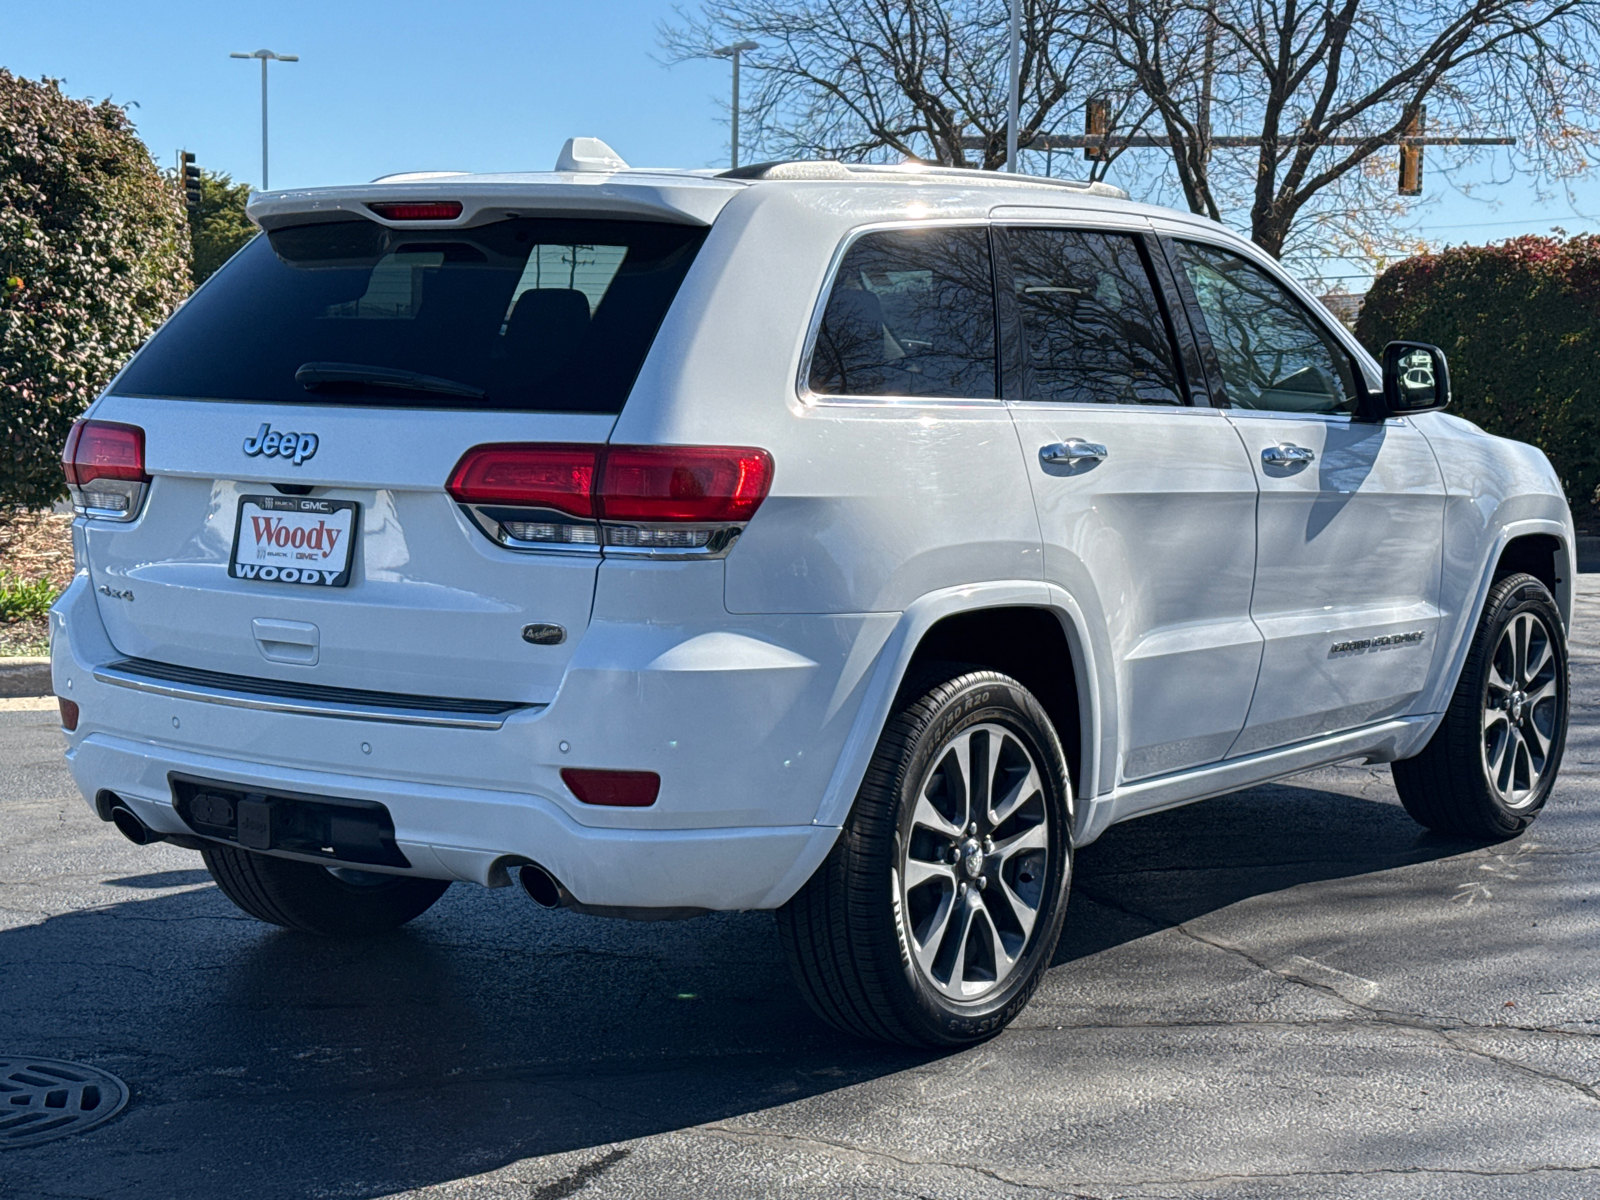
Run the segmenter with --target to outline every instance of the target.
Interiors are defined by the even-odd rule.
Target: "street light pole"
[[[711,51],[717,57],[731,57],[732,63],[731,153],[731,167],[736,169],[739,165],[740,59],[741,53],[761,48],[756,42],[746,40]]]
[[[269,191],[268,128],[268,61],[273,60],[284,62],[298,62],[298,55],[280,55],[264,48],[251,53],[233,52],[229,57],[237,59],[259,59],[261,64],[261,111],[262,133],[262,191]]]
[[[1020,101],[1020,58],[1021,24],[1020,18],[1021,0],[1011,0],[1010,11],[1009,83],[1006,156],[1006,170],[1010,173],[1018,172],[1019,138],[1018,128]]]

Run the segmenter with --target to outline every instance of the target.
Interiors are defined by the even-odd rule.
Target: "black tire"
[[[1558,608],[1543,582],[1520,572],[1496,581],[1490,591],[1454,694],[1441,725],[1419,755],[1390,764],[1395,785],[1407,812],[1421,824],[1442,834],[1500,841],[1518,834],[1530,825],[1547,801],[1563,756],[1569,710],[1568,658],[1565,631]],[[1535,648],[1518,650],[1516,643],[1531,629],[1526,641]]]
[[[270,856],[229,846],[214,845],[201,851],[207,868],[220,889],[244,912],[262,921],[325,937],[357,937],[382,933],[401,926],[427,910],[449,888],[449,881],[351,871],[337,875],[320,865]]]
[[[1072,795],[1057,731],[1037,701],[1018,681],[992,671],[951,667],[943,680],[908,690],[887,723],[846,825],[830,855],[799,893],[776,913],[780,935],[802,994],[823,1019],[851,1035],[914,1045],[965,1046],[1001,1031],[1026,1006],[1055,950],[1063,923],[1072,865]],[[1005,786],[1000,811],[954,799],[951,764],[965,754],[982,765],[968,774],[985,779],[984,796]],[[957,836],[977,822],[961,843],[949,839],[957,810],[964,815]],[[917,811],[923,797],[937,812]]]

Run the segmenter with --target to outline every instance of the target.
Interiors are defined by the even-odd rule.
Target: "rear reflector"
[[[63,466],[69,486],[79,487],[96,479],[110,479],[147,482],[149,478],[144,469],[144,433],[141,428],[124,424],[80,419],[72,426],[63,455]]]
[[[453,220],[459,217],[463,210],[463,204],[455,201],[437,202],[370,202],[366,207],[385,220],[402,221],[430,221]]]
[[[652,772],[564,768],[560,772],[564,783],[581,802],[594,805],[630,807],[645,807],[653,805],[658,795],[660,784],[660,775]]]
[[[57,697],[60,716],[61,727],[68,732],[76,731],[79,719],[79,705],[75,702],[63,698]]]
[[[546,508],[574,516],[641,525],[685,523],[704,524],[737,524],[749,521],[767,494],[773,478],[773,461],[767,450],[744,447],[659,447],[527,444],[494,444],[470,449],[457,464],[446,486],[451,496],[461,503]],[[627,545],[669,547],[704,544],[679,534],[657,540],[645,531]]]

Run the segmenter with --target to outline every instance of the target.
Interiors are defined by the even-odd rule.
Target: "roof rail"
[[[961,177],[986,184],[1042,186],[1059,187],[1094,195],[1120,199],[1129,199],[1128,193],[1123,189],[1103,182],[1051,177],[1041,177],[1027,174],[935,165],[910,160],[897,164],[849,164],[848,169],[851,173],[881,176],[915,176],[932,175],[950,177]]]
[[[717,177],[748,180],[845,180],[851,178],[850,169],[843,164],[833,160],[775,160],[748,165],[716,173]]]
[[[898,164],[847,164],[832,160],[814,160],[796,159],[757,163],[717,173],[717,177],[744,180],[827,180],[842,181],[865,176],[881,178],[916,178],[930,175],[963,179],[968,183],[1058,187],[1086,194],[1126,200],[1130,197],[1123,189],[1102,182],[1016,174],[927,164],[911,160]]]

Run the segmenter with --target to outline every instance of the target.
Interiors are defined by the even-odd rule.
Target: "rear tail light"
[[[594,516],[593,495],[599,447],[579,445],[530,445],[508,444],[480,446],[465,454],[452,473],[446,489],[461,503],[546,508],[587,519]]]
[[[71,428],[63,454],[63,467],[76,511],[93,517],[126,521],[137,515],[150,476],[144,470],[144,431],[137,426],[92,420],[78,420]]]
[[[452,473],[446,488],[492,537],[511,547],[605,548],[647,554],[715,554],[726,550],[766,497],[773,477],[773,460],[765,450],[745,447],[668,447],[503,444],[480,446],[466,452]]]
[[[653,805],[659,793],[660,776],[653,772],[564,768],[560,773],[564,783],[581,802],[592,805],[629,807],[647,807]]]
[[[747,522],[765,497],[772,478],[772,459],[765,450],[742,448],[662,447],[622,447],[609,448],[604,456],[598,490],[602,517],[607,520],[649,523]]]
[[[438,221],[453,220],[459,217],[463,210],[463,205],[456,201],[436,202],[371,202],[366,206],[374,213],[387,220],[398,221]]]
[[[57,696],[61,727],[68,732],[76,731],[80,715],[79,706],[76,702]]]

